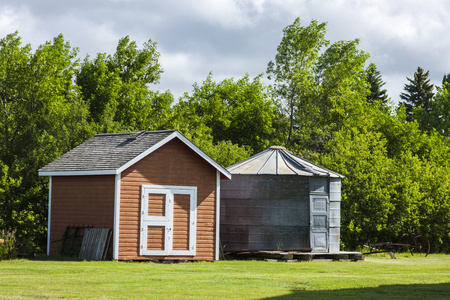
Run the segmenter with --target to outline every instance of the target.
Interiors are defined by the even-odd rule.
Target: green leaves
[[[269,62],[267,70],[268,78],[274,80],[274,91],[279,100],[280,110],[285,117],[288,123],[288,128],[283,130],[284,136],[284,143],[287,148],[296,142],[294,136],[298,133],[308,138],[308,134],[303,132],[314,121],[306,116],[316,115],[318,110],[312,111],[314,106],[310,103],[317,95],[315,77],[315,66],[317,65],[321,49],[330,43],[325,39],[326,23],[319,23],[314,19],[309,26],[302,26],[299,18],[297,18],[292,25],[287,26],[283,31],[283,37],[281,42],[277,49],[277,54],[274,62]],[[300,130],[295,130],[298,126]]]
[[[283,130],[285,146],[299,152],[319,152],[324,151],[324,146],[332,137],[334,132],[341,129],[349,115],[356,114],[361,101],[368,93],[366,80],[364,76],[364,65],[369,55],[358,49],[359,40],[336,42],[327,47],[330,43],[325,37],[326,23],[319,23],[314,20],[307,26],[302,26],[299,18],[291,25],[286,27],[274,62],[270,62],[267,69],[268,77],[274,79],[274,90],[279,102],[281,111],[289,126]]]
[[[450,240],[448,234],[437,228],[448,228],[449,208],[450,200],[448,194],[450,187],[449,148],[445,141],[437,134],[428,135],[421,132],[415,123],[405,123],[387,114],[377,114],[376,122],[366,123],[366,127],[348,127],[336,133],[335,138],[326,146],[327,152],[320,156],[320,163],[329,168],[346,176],[342,185],[341,239],[347,249],[354,249],[368,242],[397,242],[402,233],[411,232],[431,239],[433,251],[449,251],[447,245]]]
[[[433,99],[429,101],[427,109],[419,107],[413,109],[413,114],[418,121],[422,129],[430,132],[431,131],[435,130],[439,133],[447,138],[450,138],[450,84],[444,81],[443,87],[439,88],[436,94]]]
[[[14,235],[16,239],[37,249],[44,243],[47,215],[47,200],[46,179],[38,178],[38,169],[80,143],[92,134],[91,126],[87,122],[87,106],[80,100],[78,88],[73,84],[74,74],[78,65],[76,59],[77,49],[73,49],[67,41],[60,35],[40,46],[33,53],[29,45],[22,46],[19,35],[15,32],[0,40],[0,161],[2,161],[2,176],[1,189],[6,190],[1,196],[2,207],[0,211],[0,217],[3,221],[0,229]]]
[[[450,149],[443,137],[431,130],[427,133],[421,131],[425,126],[436,128],[439,133],[448,133],[446,122],[448,92],[446,88],[440,89],[436,98],[432,102],[427,79],[428,74],[419,69],[407,90],[409,100],[416,108],[401,109],[395,114],[387,104],[386,90],[380,89],[384,84],[374,64],[364,67],[369,55],[358,48],[359,40],[330,42],[325,39],[326,24],[313,21],[308,26],[302,26],[298,18],[293,24],[286,27],[274,61],[269,63],[267,70],[269,77],[274,82],[273,86],[281,114],[280,123],[285,145],[290,149],[346,176],[342,185],[342,242],[349,249],[354,249],[368,242],[395,242],[403,233],[412,231],[433,238],[435,251],[448,251],[445,244],[449,237],[427,221],[431,219],[442,228],[448,228],[448,197],[443,194],[449,187],[447,179],[449,172]],[[438,211],[443,221],[430,216]],[[406,123],[412,117],[418,121]]]
[[[265,150],[276,140],[275,126],[278,119],[276,108],[271,100],[269,91],[262,82],[260,76],[252,79],[247,74],[240,80],[226,79],[219,83],[214,82],[211,73],[201,86],[195,83],[192,95],[186,94],[174,108],[176,112],[172,123],[183,132],[195,130],[197,126],[205,126],[210,129],[214,143],[229,141],[234,144],[244,147],[255,153]],[[195,127],[185,128],[188,124]]]
[[[380,75],[373,64],[365,66],[369,55],[360,49],[358,40],[331,42],[325,38],[326,24],[314,20],[306,27],[298,20],[286,27],[275,58],[266,69],[273,86],[265,86],[261,75],[251,79],[248,74],[239,79],[231,78],[216,82],[211,74],[201,83],[193,85],[192,93],[186,93],[175,105],[172,93],[151,91],[151,83],[158,83],[162,73],[156,43],[150,40],[139,48],[128,36],[119,40],[115,53],[110,55],[101,53],[92,58],[88,56],[80,63],[77,57],[78,49],[72,48],[62,35],[40,46],[33,52],[29,45],[22,45],[17,32],[0,40],[0,230],[4,230],[37,249],[45,245],[48,181],[37,176],[38,169],[97,133],[145,130],[177,129],[223,166],[229,166],[273,145],[283,144],[291,150],[346,176],[342,186],[342,240],[347,249],[354,249],[369,241],[396,241],[403,232],[412,231],[432,239],[434,251],[449,251],[450,237],[450,147],[448,143],[450,123],[450,95],[447,75],[433,99],[426,93],[428,73],[419,72],[406,91],[411,97],[424,92],[428,100],[414,103],[414,108],[403,107],[396,111],[385,102],[387,98]]]
[[[137,44],[128,37],[120,39],[114,55],[98,54],[94,60],[86,57],[77,74],[76,83],[80,87],[82,99],[89,105],[90,116],[101,132],[113,132],[125,130],[133,131],[145,129],[150,127],[154,128],[160,126],[153,124],[161,122],[154,116],[160,116],[169,109],[173,99],[169,92],[162,94],[151,92],[148,85],[159,81],[162,70],[158,60],[159,54],[156,49],[156,44],[150,40],[143,45],[143,49],[138,49]]]

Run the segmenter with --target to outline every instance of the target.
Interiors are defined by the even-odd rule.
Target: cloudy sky
[[[141,45],[150,39],[156,42],[164,72],[159,84],[154,88],[158,90],[170,90],[176,97],[191,91],[193,82],[202,82],[211,70],[216,81],[231,77],[240,78],[246,73],[255,76],[265,71],[269,61],[274,59],[277,47],[281,39],[283,28],[293,23],[296,17],[301,17],[302,23],[306,25],[313,19],[328,23],[326,36],[331,42],[360,38],[360,48],[371,55],[370,62],[374,62],[380,70],[391,98],[397,102],[408,77],[412,77],[418,66],[430,71],[432,83],[440,85],[443,75],[450,73],[450,1],[438,0],[421,1],[417,0],[273,0],[110,0],[0,0],[0,37],[4,36],[17,30],[25,43],[30,43],[33,49],[61,33],[72,45],[80,49],[80,58],[84,58],[87,53],[93,56],[98,53],[114,53],[118,40],[127,35]]]

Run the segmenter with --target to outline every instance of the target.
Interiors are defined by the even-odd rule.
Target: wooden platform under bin
[[[359,252],[344,252],[344,251],[337,253],[322,253],[300,252],[290,251],[286,252],[278,251],[248,251],[244,252],[231,252],[225,253],[225,260],[263,260],[270,261],[293,262],[325,260],[328,261],[357,261],[364,260],[364,255]]]

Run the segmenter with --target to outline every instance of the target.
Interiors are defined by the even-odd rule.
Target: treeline
[[[449,75],[444,76],[443,84],[435,90],[429,82],[428,73],[419,67],[413,79],[408,79],[398,107],[389,99],[380,73],[374,64],[368,61],[369,55],[360,49],[358,40],[331,42],[325,38],[327,24],[314,21],[305,26],[298,20],[286,27],[275,58],[268,64],[266,73],[253,78],[248,75],[216,82],[211,74],[201,83],[194,83],[192,91],[175,100],[170,92],[153,92],[152,85],[157,84],[163,72],[155,42],[150,40],[141,47],[127,37],[120,39],[114,55],[101,54],[79,60],[77,52],[61,35],[32,51],[30,45],[23,45],[17,32],[0,40],[0,231],[4,235],[11,235],[35,251],[44,251],[47,223],[48,179],[38,177],[38,169],[97,133],[168,129],[177,129],[225,167],[274,145],[283,145],[293,152],[346,176],[342,186],[342,245],[344,249],[355,249],[367,242],[397,241],[403,232],[413,232],[430,238],[433,252],[450,252],[450,161],[449,130],[450,114]],[[266,75],[272,84],[267,86],[264,81]]]

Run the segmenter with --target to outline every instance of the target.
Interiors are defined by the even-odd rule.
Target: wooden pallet
[[[359,252],[350,252],[328,253],[312,253],[296,252],[292,251],[288,252],[268,251],[250,251],[246,252],[238,252],[232,253],[230,252],[225,255],[225,259],[250,260],[257,260],[276,261],[287,262],[310,261],[314,260],[337,261],[353,261],[364,260],[364,255]]]

